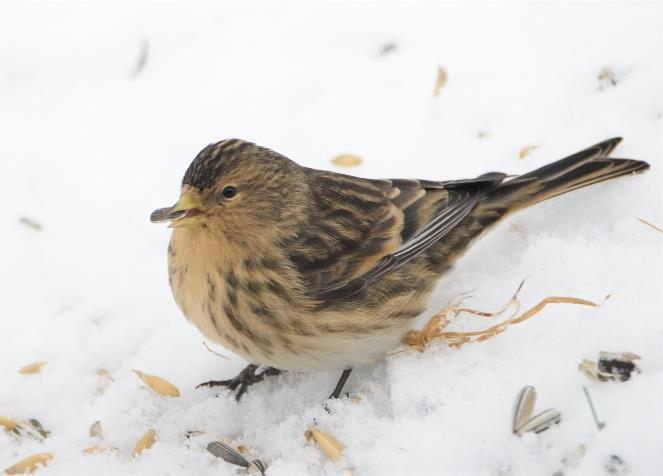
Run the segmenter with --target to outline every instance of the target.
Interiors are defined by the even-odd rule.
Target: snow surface
[[[603,474],[610,454],[620,455],[633,475],[663,473],[663,358],[662,291],[663,235],[637,221],[637,217],[663,225],[662,189],[663,61],[661,3],[360,3],[17,3],[0,3],[0,176],[1,226],[0,415],[20,419],[37,418],[53,434],[43,443],[16,439],[0,430],[0,469],[32,453],[51,451],[56,457],[41,475],[232,474],[244,472],[205,452],[206,443],[223,436],[269,462],[268,475],[339,474],[350,467],[355,475],[491,474],[495,475]],[[185,166],[205,144],[239,136],[274,149],[307,166],[332,169],[330,158],[345,151],[363,156],[365,163],[349,172],[368,177],[463,178],[494,170],[521,173],[616,134],[627,138],[615,155],[645,159],[653,165],[649,173],[585,189],[538,206],[509,219],[478,243],[439,284],[428,316],[464,291],[475,290],[466,305],[481,309],[498,309],[525,276],[531,276],[520,296],[525,307],[549,295],[568,295],[599,301],[608,293],[612,298],[597,308],[560,304],[486,342],[455,349],[436,344],[421,354],[407,352],[354,372],[346,389],[362,399],[333,401],[330,415],[320,405],[339,378],[336,373],[284,374],[254,387],[238,406],[228,393],[193,389],[201,381],[232,376],[246,364],[237,357],[223,360],[204,349],[200,334],[183,319],[170,294],[166,274],[167,229],[148,223],[151,210],[174,203]],[[528,383],[538,389],[537,411],[555,407],[564,415],[560,425],[542,434],[513,437],[509,426],[516,393]],[[601,349],[641,354],[641,373],[626,383],[591,383],[575,368],[583,358],[595,359]],[[303,437],[307,427],[315,422],[346,445],[342,461],[331,462]],[[130,372],[134,368],[166,378],[182,390],[179,398],[162,397],[149,390]],[[80,451],[91,444],[87,427],[100,419],[107,444],[119,448],[117,455],[83,456]],[[157,431],[157,443],[137,459],[130,457],[135,441],[151,427]],[[598,433],[581,389],[587,386],[606,428]],[[563,468],[561,460],[583,443],[588,451],[575,468]],[[450,79],[437,99],[432,94],[438,64],[446,68]],[[48,362],[38,375],[18,375],[17,368],[35,361]],[[99,395],[98,368],[108,369],[114,381]],[[466,316],[455,323],[456,328],[480,328],[488,323]],[[604,66],[613,69],[617,85],[601,84],[597,78]],[[142,43],[149,47],[144,69],[136,73]],[[529,143],[541,146],[521,161],[517,152]],[[42,224],[40,232],[18,222],[22,215]],[[206,431],[186,443],[186,430]],[[389,42],[397,49],[380,54]]]

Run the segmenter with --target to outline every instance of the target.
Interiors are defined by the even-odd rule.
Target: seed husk
[[[5,469],[5,473],[8,475],[25,474],[32,473],[37,470],[40,465],[46,466],[48,462],[55,456],[51,453],[41,453],[29,456],[23,459],[11,466]]]
[[[210,453],[217,457],[221,458],[228,463],[246,468],[249,466],[249,461],[235,449],[228,445],[220,441],[213,441],[208,444],[207,449]]]
[[[145,383],[153,390],[158,393],[165,396],[179,397],[180,393],[178,389],[172,384],[166,380],[162,378],[157,376],[144,373],[133,368],[133,372]]]
[[[35,362],[24,366],[19,369],[19,373],[22,374],[34,374],[39,373],[42,369],[46,362],[41,361],[39,362]]]
[[[542,432],[561,421],[561,413],[553,409],[548,409],[534,416],[532,416],[537,397],[535,388],[532,386],[525,386],[519,393],[516,399],[512,427],[512,432],[519,436],[527,432],[533,432],[537,433]]]
[[[597,363],[588,359],[584,359],[578,366],[578,368],[585,376],[591,380],[598,382],[603,382],[608,381],[613,379],[611,374],[601,372],[598,368]]]
[[[361,157],[353,154],[343,154],[335,157],[330,161],[335,165],[341,167],[354,167],[360,165],[362,161]]]
[[[540,147],[539,145],[531,144],[520,149],[519,154],[518,154],[520,159],[522,159],[526,158],[529,154],[535,150]]]
[[[90,426],[89,431],[89,436],[93,438],[103,439],[103,433],[100,421],[96,421]]]
[[[326,456],[334,461],[340,459],[344,447],[335,437],[328,433],[318,429],[311,427],[305,433],[307,441],[314,440],[318,447]]]
[[[152,447],[155,441],[155,430],[150,429],[139,439],[134,448],[133,452],[133,456],[135,457],[141,454],[143,451]]]
[[[98,454],[105,453],[109,453],[118,451],[118,448],[114,447],[107,447],[99,445],[97,445],[90,447],[86,448],[83,450],[83,454],[88,455]]]
[[[578,369],[591,380],[599,382],[616,381],[614,380],[627,381],[631,378],[633,372],[640,372],[634,361],[641,359],[638,355],[628,352],[606,352],[600,351],[598,362],[587,359],[585,359],[579,364]]]
[[[519,434],[530,432],[539,433],[546,430],[555,424],[558,424],[561,420],[561,414],[559,411],[552,409],[548,409],[533,417],[521,427],[518,431]]]
[[[2,416],[0,416],[0,426],[2,426],[8,431],[13,431],[18,424],[18,422],[9,418]]]
[[[98,394],[102,395],[114,380],[106,369],[101,368],[96,371],[96,373],[99,378],[97,389]]]
[[[19,436],[23,438],[30,438],[39,441],[43,441],[50,433],[50,431],[45,430],[41,424],[37,419],[28,419],[30,420],[18,422],[16,426],[12,431]]]
[[[517,434],[522,427],[530,420],[533,413],[534,407],[536,400],[536,389],[532,386],[526,386],[521,391],[516,399],[512,429],[513,433]]]
[[[241,445],[237,450],[225,443],[220,441],[213,441],[208,444],[207,449],[210,453],[217,457],[221,458],[225,461],[231,464],[242,467],[247,469],[249,473],[254,475],[263,476],[266,470],[267,464],[263,460],[257,459],[249,461],[241,454],[241,449],[248,450],[245,446]]]
[[[434,90],[434,96],[438,97],[442,89],[446,84],[448,80],[448,74],[445,68],[441,66],[438,66],[436,80]]]

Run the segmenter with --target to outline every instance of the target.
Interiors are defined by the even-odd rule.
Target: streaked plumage
[[[439,181],[395,179],[372,180],[302,167],[274,151],[232,138],[209,146],[200,152],[184,175],[181,200],[175,207],[154,211],[153,221],[172,220],[174,229],[169,249],[169,275],[175,300],[187,318],[208,338],[241,355],[252,363],[288,370],[312,371],[337,368],[342,369],[377,359],[396,347],[422,311],[436,281],[481,233],[511,212],[577,188],[646,169],[648,164],[636,160],[606,158],[621,139],[608,140],[527,174],[509,179],[503,173],[489,173],[470,180]]]

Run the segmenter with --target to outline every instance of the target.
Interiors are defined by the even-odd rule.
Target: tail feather
[[[485,204],[501,209],[502,215],[534,204],[547,199],[590,185],[625,175],[641,172],[650,167],[646,162],[629,159],[608,158],[608,156],[620,142],[622,138],[614,138],[597,144],[570,156],[547,165],[528,173],[503,182],[490,193]]]
[[[553,178],[570,171],[588,162],[600,157],[608,157],[622,140],[621,136],[615,138],[609,139],[593,145],[571,155],[535,170],[531,172],[518,177],[517,180],[526,180],[532,178],[537,178],[546,177]]]
[[[562,159],[525,174],[497,184],[479,201],[469,216],[427,252],[432,268],[440,273],[451,267],[455,259],[462,254],[475,239],[503,218],[513,212],[550,198],[590,185],[617,177],[644,171],[649,168],[648,164],[638,160],[611,158],[607,157],[619,143],[622,138],[614,138],[602,142]]]
[[[614,158],[600,157],[577,168],[554,180],[547,180],[541,192],[542,195],[538,201],[544,200],[550,198],[587,186],[622,176],[641,172],[648,169],[649,165],[646,162],[629,159],[620,159]]]

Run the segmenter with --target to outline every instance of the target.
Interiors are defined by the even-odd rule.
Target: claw
[[[214,387],[221,386],[226,387],[231,391],[237,390],[235,397],[238,402],[247,391],[249,386],[264,380],[265,376],[278,375],[281,371],[277,369],[270,367],[259,373],[255,373],[259,366],[251,364],[246,367],[235,377],[231,379],[216,381],[214,380],[201,383],[195,388],[206,387]]]

